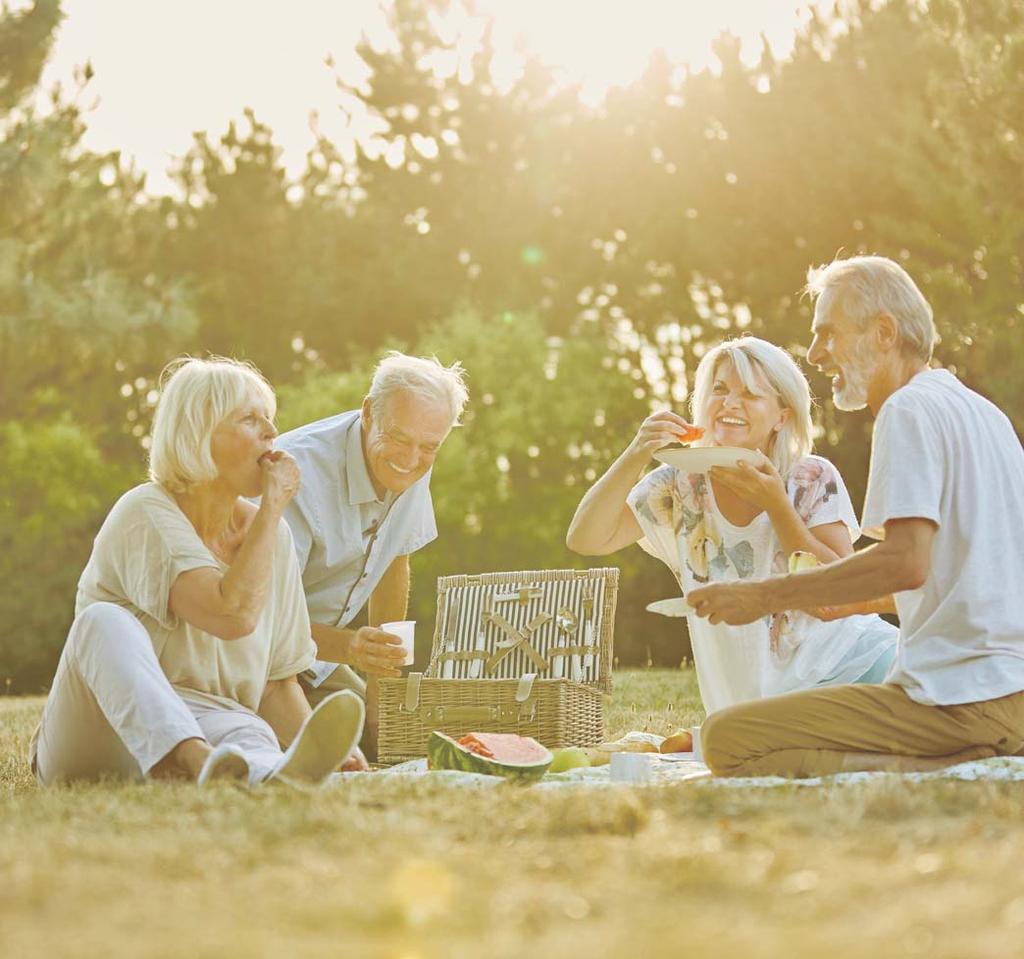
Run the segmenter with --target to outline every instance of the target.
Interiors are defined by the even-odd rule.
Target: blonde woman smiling
[[[708,352],[698,366],[691,403],[694,421],[705,433],[694,445],[734,447],[760,451],[766,457],[760,466],[745,464],[689,473],[665,464],[637,481],[655,451],[692,430],[692,425],[672,411],[661,411],[647,418],[630,444],[581,501],[566,537],[569,548],[587,555],[605,555],[636,542],[671,568],[684,594],[710,582],[757,579],[786,570],[789,555],[797,551],[811,552],[822,565],[850,555],[860,532],[849,496],[838,470],[826,459],[812,455],[811,399],[806,379],[786,351],[752,336],[726,342]],[[789,612],[737,627],[688,616],[689,631],[702,698],[709,714],[738,702],[820,685],[882,681],[893,659],[897,630],[875,615],[856,615],[827,622],[803,612]]]
[[[99,532],[78,587],[75,616],[31,751],[32,767],[42,785],[108,776],[136,779],[153,776],[188,777],[202,784],[214,778],[234,778],[254,784],[268,780],[312,784],[324,779],[350,756],[349,768],[366,768],[355,748],[364,720],[361,700],[345,691],[328,698],[312,713],[295,677],[312,663],[315,651],[291,535],[281,515],[299,487],[299,470],[291,456],[273,450],[275,394],[255,368],[232,360],[185,358],[169,366],[154,418],[149,482],[130,490],[115,504]],[[259,508],[245,499],[261,495]]]

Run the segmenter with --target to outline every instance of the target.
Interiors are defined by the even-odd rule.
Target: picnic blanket
[[[736,778],[726,779],[713,777],[707,767],[689,752],[652,757],[652,776],[650,782],[642,783],[612,781],[610,765],[570,770],[563,773],[549,774],[529,788],[537,789],[596,788],[664,788],[690,783],[723,788],[769,788],[794,785],[806,787],[875,781],[888,777],[912,782],[945,779],[964,781],[1024,781],[1024,757],[1003,757],[967,762],[935,772],[922,773],[855,772],[807,779],[793,780],[779,777]],[[386,776],[417,777],[458,787],[491,788],[505,784],[501,777],[449,770],[427,770],[426,759],[417,759],[391,767],[380,774]],[[365,775],[358,773],[339,773],[338,778]]]

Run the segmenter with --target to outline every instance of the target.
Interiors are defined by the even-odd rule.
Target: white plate
[[[766,459],[760,451],[731,447],[686,447],[660,449],[653,454],[656,460],[688,473],[704,473],[713,467],[736,467],[742,460],[756,466],[764,463]]]
[[[665,599],[648,604],[646,608],[648,611],[669,617],[683,617],[693,612],[693,609],[684,597],[672,597],[674,598]]]

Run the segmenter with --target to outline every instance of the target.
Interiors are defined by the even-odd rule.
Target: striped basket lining
[[[568,679],[607,691],[611,684],[612,646],[618,570],[614,569],[525,571],[442,577],[438,582],[438,609],[430,663],[424,675],[433,678],[456,679],[517,679],[530,671],[545,679]],[[492,658],[502,651],[498,644],[509,639],[508,631],[485,615],[488,609],[503,618],[512,629],[527,631],[529,644],[544,661],[544,668],[519,645],[491,666]],[[500,599],[525,588],[541,591],[524,604],[515,599]],[[596,647],[594,652],[559,653],[565,647]]]

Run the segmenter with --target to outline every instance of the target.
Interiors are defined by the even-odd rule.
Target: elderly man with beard
[[[276,445],[294,457],[301,470],[303,484],[283,514],[294,537],[318,660],[301,678],[313,704],[327,693],[347,687],[367,697],[366,744],[371,755],[376,748],[376,678],[400,676],[404,655],[398,637],[381,629],[381,624],[406,619],[410,584],[409,556],[436,538],[437,533],[429,485],[434,461],[449,433],[458,422],[468,398],[461,364],[445,367],[435,358],[414,357],[391,351],[379,362],[361,407],[298,428],[279,437]],[[365,606],[369,625],[356,626],[354,620]],[[363,672],[370,681],[368,686],[353,669]]]
[[[989,401],[964,386],[949,371],[928,368],[936,335],[931,308],[909,275],[895,261],[873,256],[840,260],[809,273],[807,290],[816,299],[808,361],[832,377],[835,406],[846,411],[869,406],[876,419],[862,529],[879,543],[829,566],[751,582],[713,585],[688,593],[697,614],[717,623],[744,624],[787,609],[826,608],[821,615],[849,614],[879,605],[891,593],[901,622],[896,660],[883,684],[829,687],[736,706],[711,715],[702,730],[703,755],[714,774],[724,776],[775,775],[805,777],[859,770],[911,771],[941,768],[968,759],[1024,753],[1024,547],[1024,451],[1007,417]]]

